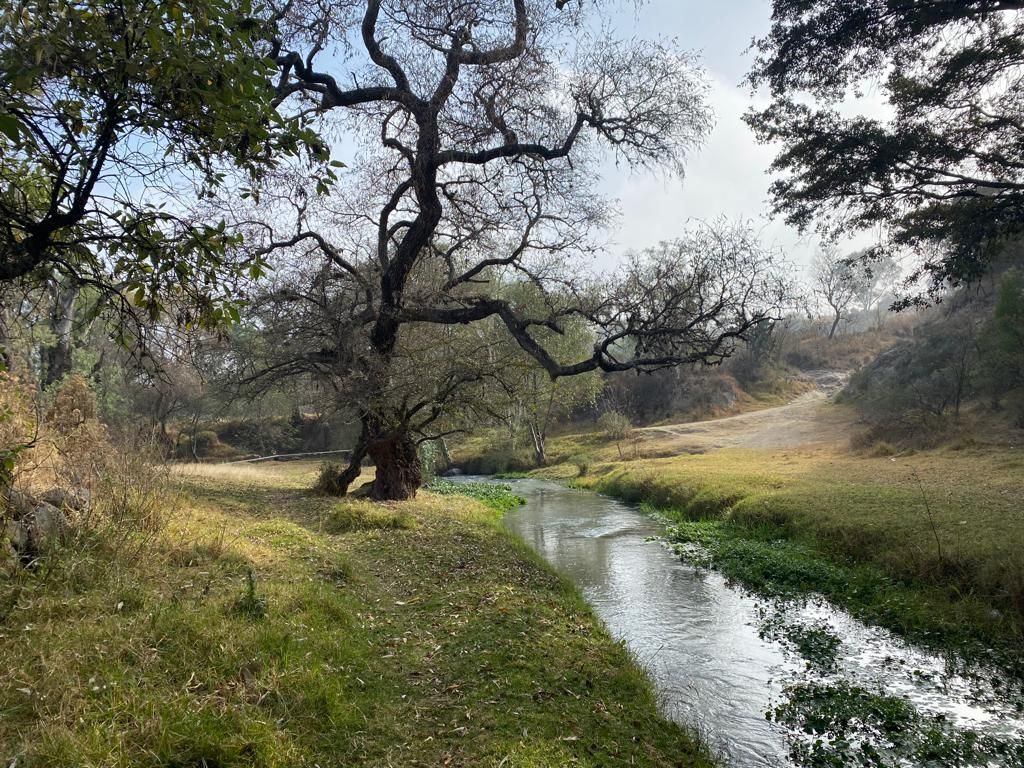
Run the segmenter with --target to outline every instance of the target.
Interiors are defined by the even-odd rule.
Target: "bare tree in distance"
[[[857,301],[863,311],[874,315],[876,331],[883,327],[884,312],[888,309],[885,303],[886,298],[891,297],[895,302],[895,293],[901,274],[900,264],[889,254],[883,253],[872,258],[867,250],[850,255],[849,260],[857,274],[855,282],[858,288]]]
[[[816,255],[812,264],[812,293],[830,309],[832,320],[828,335],[829,340],[833,338],[842,321],[846,318],[857,297],[863,290],[865,279],[856,272],[849,259],[839,257],[830,249],[823,249]]]
[[[409,367],[423,352],[416,339],[430,339],[434,330],[494,321],[553,379],[595,371],[649,370],[686,363],[720,362],[749,330],[775,315],[786,291],[772,259],[746,226],[708,226],[628,262],[614,278],[590,279],[580,260],[599,246],[597,234],[610,218],[610,206],[594,192],[602,146],[629,166],[678,171],[688,150],[700,144],[710,129],[705,82],[692,57],[668,44],[589,35],[601,4],[545,0],[468,0],[455,6],[427,0],[351,0],[329,6],[296,2],[281,13],[282,37],[274,43],[280,108],[304,111],[360,140],[360,156],[330,195],[317,198],[296,185],[263,190],[258,208],[237,223],[282,269],[275,290],[265,298],[266,314],[282,332],[252,379],[310,374],[330,382],[358,413],[362,432],[337,486],[346,491],[367,455],[377,467],[371,495],[380,500],[414,496],[420,480],[417,441],[432,436],[454,394],[485,375],[471,358]],[[559,359],[544,343],[575,317],[594,328],[595,345],[579,359]],[[501,287],[517,281],[533,282],[544,298],[524,305],[504,295]]]

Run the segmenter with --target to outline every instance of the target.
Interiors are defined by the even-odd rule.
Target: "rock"
[[[38,502],[28,495],[13,488],[9,490],[7,500],[7,507],[10,511],[14,519],[20,519],[31,513],[32,509],[36,506]]]
[[[461,476],[465,473],[462,470],[456,467],[452,467],[444,472],[441,477],[454,477]]]
[[[27,552],[30,546],[30,539],[28,527],[22,522],[13,520],[6,522],[3,539],[5,543],[9,543],[16,553],[20,553]]]
[[[62,511],[53,505],[43,502],[36,506],[29,515],[23,521],[28,530],[29,545],[28,549],[33,554],[38,554],[54,544],[59,543],[66,536],[69,527],[67,519]]]
[[[28,513],[14,519],[10,519],[4,524],[3,535],[0,539],[0,560],[7,560],[6,555],[12,554],[11,561],[29,564],[44,551],[62,542],[69,530],[69,525],[66,517],[60,509],[46,502],[36,504]]]
[[[89,509],[91,502],[91,494],[88,489],[81,487],[66,489],[55,487],[45,492],[41,497],[42,501],[62,510],[78,512],[84,512]]]

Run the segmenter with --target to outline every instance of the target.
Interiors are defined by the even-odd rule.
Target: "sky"
[[[709,101],[715,116],[715,126],[706,144],[689,155],[683,180],[631,171],[609,159],[602,171],[601,192],[619,203],[620,216],[605,253],[597,254],[593,267],[600,271],[612,269],[626,251],[643,249],[682,234],[689,221],[696,219],[710,220],[719,217],[750,221],[760,231],[763,244],[782,250],[787,260],[805,272],[819,246],[813,232],[803,236],[780,220],[768,217],[769,167],[777,150],[757,143],[741,117],[752,105],[768,103],[765,95],[755,96],[742,81],[752,63],[751,41],[768,33],[771,13],[771,0],[623,0],[608,4],[611,25],[619,38],[674,39],[680,48],[698,53],[710,86]],[[879,98],[869,98],[869,102],[851,105],[856,112],[878,113],[886,108]],[[863,236],[839,246],[846,253],[872,244],[872,237]],[[334,150],[342,161],[358,149],[341,140]]]
[[[615,30],[623,37],[674,38],[682,48],[699,53],[711,87],[709,99],[716,117],[716,125],[706,145],[688,158],[684,179],[660,179],[609,166],[604,171],[603,191],[620,201],[621,220],[614,236],[614,251],[641,249],[678,235],[690,219],[712,219],[723,214],[731,219],[748,219],[761,229],[764,242],[782,249],[790,260],[799,265],[807,265],[817,245],[813,235],[803,237],[782,222],[767,216],[768,168],[775,154],[773,147],[759,145],[741,118],[745,111],[755,103],[749,87],[742,82],[754,55],[746,50],[753,39],[768,32],[771,9],[770,0],[646,0],[639,9],[623,9],[615,15]]]

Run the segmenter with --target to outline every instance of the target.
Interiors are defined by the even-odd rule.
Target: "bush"
[[[605,437],[616,444],[620,460],[623,456],[621,443],[631,437],[633,425],[629,417],[619,411],[608,411],[599,418],[598,425]]]
[[[575,454],[567,459],[569,463],[574,464],[577,468],[581,477],[588,474],[593,463],[593,456],[585,453]]]
[[[340,496],[343,492],[339,481],[339,477],[346,467],[340,463],[328,461],[321,463],[318,473],[317,479],[313,487],[313,492],[320,495],[329,496]]]
[[[179,435],[175,453],[176,458],[187,459],[230,458],[237,455],[237,451],[233,447],[222,442],[216,432],[211,430],[201,430],[194,433],[183,433]]]

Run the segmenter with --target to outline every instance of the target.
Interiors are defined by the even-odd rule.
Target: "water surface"
[[[825,626],[842,640],[834,668],[814,671],[791,646],[762,632],[767,616],[780,608],[728,583],[718,572],[687,564],[656,539],[662,526],[632,506],[609,498],[540,480],[513,480],[513,489],[529,503],[505,515],[504,524],[535,548],[550,563],[572,579],[615,638],[622,639],[653,678],[667,715],[685,724],[698,727],[728,765],[756,768],[794,765],[792,746],[810,738],[800,729],[773,722],[765,714],[785,699],[785,686],[803,683],[847,683],[909,700],[924,717],[939,717],[954,728],[1015,739],[1024,729],[1017,702],[998,688],[998,675],[988,671],[974,675],[952,668],[941,658],[914,648],[885,630],[869,627],[820,600],[784,608],[787,621]],[[914,765],[919,763],[898,756],[884,764]],[[978,765],[1004,764],[987,760]],[[884,738],[876,746],[885,750]]]

